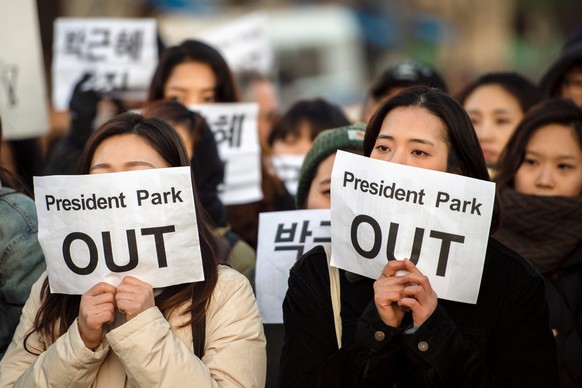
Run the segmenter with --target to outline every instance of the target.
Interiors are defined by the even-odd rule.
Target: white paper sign
[[[221,159],[225,164],[225,174],[224,185],[221,189],[219,195],[225,205],[233,205],[253,202],[262,200],[261,175],[261,160],[257,126],[258,114],[258,103],[217,103],[209,104],[190,105],[190,109],[202,115],[214,133]]]
[[[189,166],[116,173],[73,176],[50,176],[34,178],[36,208],[39,220],[38,238],[45,256],[51,291],[56,293],[81,294],[99,282],[104,281],[117,286],[125,276],[130,275],[149,283],[155,288],[204,280]]]
[[[378,278],[390,256],[399,259],[408,258],[417,264],[418,268],[430,281],[439,298],[475,304],[478,296],[488,240],[496,187],[493,183],[451,174],[416,168],[372,159],[344,152],[338,150],[332,173],[332,238],[333,244],[332,265],[374,279]]]
[[[301,210],[277,212],[259,213],[259,227],[255,285],[256,286],[257,301],[264,323],[283,323],[282,305],[288,285],[289,270],[304,253],[317,246],[331,241],[330,209],[319,209],[317,210]]]
[[[0,115],[2,122],[2,130],[4,139],[14,140],[39,136],[47,132],[50,128],[48,116],[47,95],[38,21],[38,14],[35,0],[24,0],[20,1],[0,1],[0,31],[2,38],[0,42]]]
[[[271,157],[272,164],[278,177],[283,181],[288,191],[291,195],[295,195],[297,191],[300,172],[305,155],[277,155]]]
[[[273,71],[273,50],[268,35],[268,15],[260,12],[255,12],[240,18],[234,21],[211,30],[205,31],[199,34],[200,38],[214,47],[221,52],[232,71],[250,70],[254,70],[267,75]]]
[[[54,29],[53,58],[52,70],[53,74],[53,103],[56,110],[67,110],[74,87],[86,72],[93,76],[84,89],[98,90],[120,98],[145,99],[158,59],[155,19],[91,18],[60,18],[55,21]]]

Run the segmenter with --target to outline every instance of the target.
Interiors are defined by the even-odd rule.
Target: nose
[[[493,135],[493,127],[491,123],[487,120],[482,120],[484,121],[477,126],[475,128],[480,142],[486,142],[492,139]]]
[[[407,165],[406,153],[400,150],[396,150],[398,151],[393,152],[390,159],[389,160],[390,162],[400,164]]]
[[[553,174],[551,168],[547,167],[542,167],[536,179],[535,183],[536,187],[546,189],[552,189],[554,186]]]

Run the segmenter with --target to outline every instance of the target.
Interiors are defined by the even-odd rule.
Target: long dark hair
[[[214,73],[217,82],[215,90],[215,98],[216,102],[239,102],[239,96],[234,77],[227,63],[220,53],[214,48],[202,42],[195,40],[185,40],[179,45],[167,48],[163,51],[150,85],[148,97],[149,102],[159,100],[164,98],[164,87],[175,66],[182,63],[191,62],[200,62],[209,65]]]
[[[499,189],[508,186],[514,188],[514,178],[524,159],[527,146],[533,134],[541,127],[551,124],[557,124],[567,126],[571,128],[576,136],[579,148],[582,149],[582,110],[571,99],[553,99],[548,100],[531,110],[523,119],[510,139],[503,152],[500,157],[498,174],[495,179]]]
[[[201,355],[204,347],[203,338],[205,319],[206,310],[218,278],[217,261],[216,257],[217,245],[214,234],[209,227],[207,217],[195,193],[194,197],[205,280],[201,282],[183,284],[167,287],[155,298],[156,305],[167,319],[180,306],[190,303],[191,320],[183,325],[192,325],[195,354]],[[124,113],[105,123],[88,140],[81,156],[80,173],[88,174],[95,151],[103,141],[113,136],[130,134],[138,136],[147,142],[171,167],[188,166],[188,158],[179,134],[168,124],[162,120],[153,118],[149,119],[134,113]],[[33,332],[38,332],[46,337],[54,340],[65,333],[79,313],[80,295],[53,294],[49,290],[48,277],[42,286],[41,295],[42,304],[35,318],[33,329],[25,339],[25,348],[30,352],[26,346],[26,341]]]
[[[449,147],[449,151],[447,163],[447,171],[453,173],[486,181],[490,181],[489,175],[478,138],[468,115],[459,103],[447,94],[437,89],[424,86],[413,86],[399,93],[382,104],[369,121],[363,143],[364,155],[369,157],[372,151],[383,122],[390,111],[400,107],[419,107],[425,109],[444,122],[446,129],[446,141]],[[499,206],[496,199],[494,207],[491,231],[496,230],[499,220]]]

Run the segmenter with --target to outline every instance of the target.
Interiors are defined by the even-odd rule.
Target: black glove
[[[90,73],[85,73],[79,82],[75,86],[69,105],[71,117],[71,129],[69,137],[71,142],[82,147],[93,131],[93,123],[97,115],[97,105],[102,97],[100,92],[93,90],[84,90],[84,85],[94,76]]]

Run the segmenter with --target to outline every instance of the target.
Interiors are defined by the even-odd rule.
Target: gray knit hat
[[[311,148],[306,155],[301,168],[295,201],[298,209],[303,209],[307,198],[312,181],[319,165],[325,158],[339,150],[358,150],[363,151],[363,141],[366,128],[366,125],[362,123],[357,123],[348,126],[326,130],[322,132],[315,138]]]

